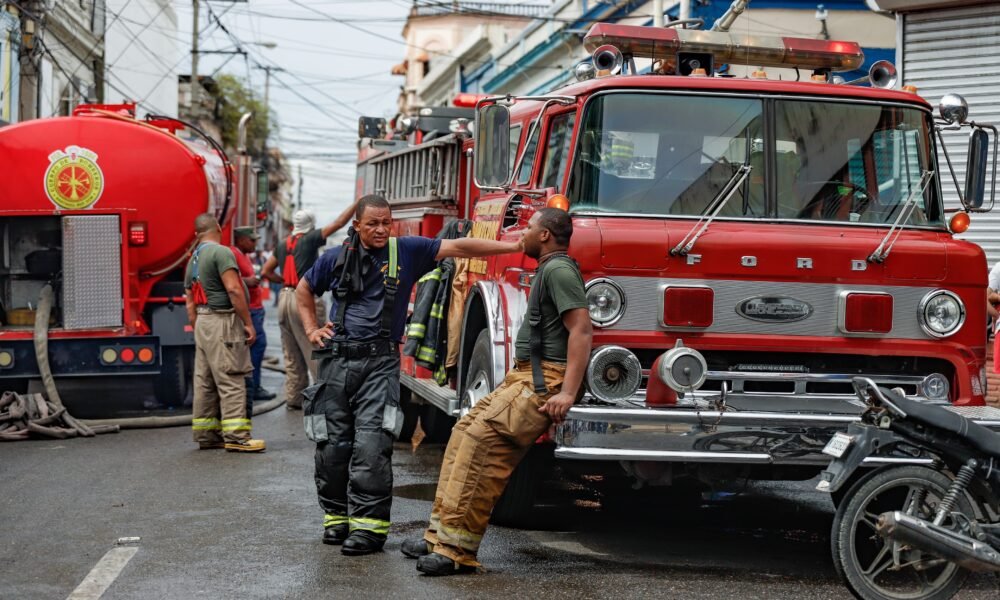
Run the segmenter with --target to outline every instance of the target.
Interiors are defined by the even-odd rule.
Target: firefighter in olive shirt
[[[428,527],[423,538],[403,542],[401,550],[407,557],[418,558],[417,570],[428,575],[448,575],[473,572],[480,568],[476,555],[492,511],[514,469],[535,442],[554,423],[560,423],[583,391],[582,383],[591,350],[592,329],[583,281],[576,263],[565,254],[572,234],[572,221],[568,213],[556,208],[543,208],[532,216],[523,240],[525,254],[538,260],[538,269],[528,296],[528,312],[515,341],[515,364],[498,387],[475,404],[455,426],[446,449]]]
[[[184,283],[187,313],[194,330],[195,345],[194,386],[192,417],[193,437],[201,449],[222,449],[240,452],[260,452],[265,450],[265,442],[250,437],[251,424],[246,411],[246,389],[244,377],[252,372],[249,349],[256,337],[248,306],[248,294],[232,251],[221,244],[221,227],[213,215],[206,213],[196,217],[195,228],[199,243],[186,268]]]

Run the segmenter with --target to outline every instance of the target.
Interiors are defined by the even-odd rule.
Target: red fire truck
[[[758,478],[811,478],[829,461],[820,452],[833,433],[857,418],[860,408],[850,380],[861,375],[929,402],[948,402],[1000,427],[1000,411],[985,407],[986,261],[980,247],[954,238],[983,205],[990,143],[984,127],[969,120],[961,97],[950,96],[938,115],[914,90],[893,91],[894,69],[885,62],[872,68],[869,87],[845,84],[835,73],[859,68],[864,57],[857,43],[597,23],[585,38],[594,60],[577,68],[578,82],[544,96],[479,98],[473,136],[457,121],[451,135],[366,158],[359,167],[359,190],[383,192],[395,206],[400,232],[431,234],[448,219],[472,219],[472,236],[516,240],[533,212],[546,205],[567,206],[575,222],[570,254],[582,268],[595,332],[585,400],[540,445],[539,455],[560,458],[562,464],[613,467],[643,484],[667,484],[684,475],[712,483]],[[441,430],[440,416],[458,417],[497,384],[512,361],[514,335],[522,323],[535,262],[521,255],[471,262],[460,335],[460,357],[450,386],[438,386],[426,371],[405,362],[402,383],[423,406],[424,429],[433,437]],[[950,157],[938,157],[939,128],[972,130],[962,210],[945,210],[940,187],[951,184]],[[542,460],[530,457],[517,471],[493,517],[513,522],[529,506]],[[776,80],[764,68],[794,69],[803,81]],[[725,76],[734,63],[756,69],[748,78]],[[637,73],[636,61],[652,61],[647,73]]]
[[[0,381],[5,389],[24,390],[31,379],[39,378],[32,331],[40,289],[51,283],[55,298],[48,331],[49,362],[54,378],[94,393],[116,381],[131,386],[139,379],[157,378],[154,388],[161,402],[172,406],[182,404],[190,389],[194,342],[184,307],[182,276],[186,259],[194,246],[193,221],[198,214],[212,211],[224,225],[224,239],[230,239],[232,226],[256,224],[256,178],[245,152],[232,165],[221,147],[204,134],[199,142],[184,141],[175,134],[179,129],[197,129],[167,117],[135,120],[135,105],[80,105],[70,117],[35,120],[0,128],[0,160],[6,174],[0,182]]]

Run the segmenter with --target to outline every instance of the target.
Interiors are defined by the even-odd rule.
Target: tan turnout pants
[[[192,423],[193,441],[202,443],[239,442],[250,438],[251,423],[246,414],[246,395],[245,376],[252,372],[249,348],[246,343],[246,336],[241,319],[232,311],[213,311],[199,306],[194,332],[196,351],[194,364]]]
[[[280,329],[285,368],[285,400],[288,407],[298,408],[302,406],[301,392],[309,386],[310,374],[315,381],[317,374],[317,363],[311,358],[313,347],[307,336],[298,311],[294,288],[284,287],[280,292],[278,306],[278,320]],[[327,322],[325,304],[321,298],[316,298],[316,313],[318,322],[321,326]]]
[[[445,453],[429,525],[424,537],[436,553],[444,555],[461,564],[479,567],[476,555],[494,506],[503,491],[512,472],[537,439],[549,429],[552,420],[538,409],[547,399],[560,390],[565,372],[565,364],[543,361],[542,366],[549,395],[536,395],[533,389],[531,365],[521,361],[508,373],[499,387],[482,399],[454,427]]]

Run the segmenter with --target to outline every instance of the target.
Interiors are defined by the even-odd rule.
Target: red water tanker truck
[[[193,220],[199,213],[214,212],[224,229],[224,240],[230,240],[233,226],[255,224],[256,214],[249,206],[257,185],[249,158],[242,152],[234,166],[218,144],[194,128],[168,118],[135,119],[135,105],[78,106],[72,116],[35,120],[0,128],[0,160],[6,174],[0,181],[0,388],[23,391],[40,376],[35,353],[33,330],[41,289],[50,284],[55,294],[48,322],[49,361],[54,378],[98,391],[113,381],[125,384],[153,376],[158,400],[167,405],[180,405],[189,393],[194,345],[184,306],[182,272],[194,244]],[[176,134],[181,129],[198,132],[198,141],[187,141]]]

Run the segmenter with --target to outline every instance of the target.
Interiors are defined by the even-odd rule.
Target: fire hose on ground
[[[18,394],[6,391],[0,399],[0,441],[28,439],[31,434],[57,438],[88,437],[103,433],[114,433],[122,429],[132,429],[186,426],[191,425],[192,415],[136,417],[129,418],[78,420],[68,412],[59,395],[48,360],[48,324],[54,300],[52,285],[45,285],[41,291],[34,324],[34,340],[36,359],[47,399],[41,394]],[[284,404],[283,397],[253,407],[253,416],[264,414]]]

